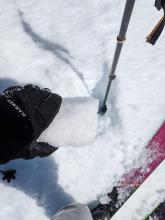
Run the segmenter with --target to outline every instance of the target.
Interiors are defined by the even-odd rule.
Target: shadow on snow
[[[39,206],[43,207],[45,209],[45,213],[50,217],[54,215],[58,209],[71,202],[73,202],[73,198],[65,192],[62,188],[58,183],[58,167],[52,156],[45,158],[36,158],[32,160],[15,160],[8,163],[2,166],[4,170],[9,169],[16,169],[17,173],[16,174],[16,180],[12,181],[9,185],[23,191],[28,195],[36,199]],[[9,86],[20,85],[19,83],[11,79],[0,79],[0,92],[2,93],[4,89],[8,88]]]
[[[30,36],[31,39],[35,44],[36,45],[42,49],[50,52],[54,55],[59,59],[68,65],[76,74],[77,75],[84,85],[88,93],[90,94],[89,88],[88,87],[84,79],[83,75],[73,64],[70,59],[73,58],[70,54],[69,50],[63,46],[54,42],[51,42],[45,39],[36,33],[32,28],[30,24],[26,21],[25,21],[23,12],[19,10],[18,12],[21,22],[23,29],[28,36]]]
[[[21,159],[12,161],[5,165],[5,169],[17,169],[16,178],[11,184],[11,186],[14,187],[18,188],[18,190],[21,190],[36,200],[39,206],[43,207],[48,217],[52,217],[56,212],[57,210],[66,205],[72,202],[73,202],[73,198],[63,190],[63,189],[58,183],[58,167],[54,160],[52,156],[45,158],[36,158],[32,160],[28,160],[28,161]]]

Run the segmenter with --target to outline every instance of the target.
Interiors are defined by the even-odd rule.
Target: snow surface
[[[157,207],[159,203],[164,201],[165,195],[165,190],[161,189],[161,186],[164,186],[164,175],[165,163],[162,163],[158,168],[156,172],[152,173],[149,177],[140,187],[136,192],[123,206],[112,218],[112,220],[119,220],[123,219],[132,220],[142,220],[146,216],[153,211],[155,207]],[[156,220],[155,218],[152,220]],[[159,219],[157,218],[157,220],[161,220]],[[151,217],[150,220],[152,219]]]
[[[90,143],[93,142],[96,137],[97,132],[98,118],[98,100],[92,98],[86,97],[81,97],[79,98],[66,98],[62,100],[62,102],[60,110],[58,114],[54,119],[50,126],[43,132],[39,139],[42,141],[47,142],[52,145],[60,147],[67,146],[79,146],[79,147]]]
[[[97,136],[93,142],[81,148],[68,147],[60,148],[54,155],[44,159],[36,159],[29,161],[19,160],[8,163],[4,168],[17,168],[17,179],[9,185],[0,181],[0,190],[1,194],[0,201],[1,206],[0,219],[11,220],[22,219],[20,220],[48,219],[55,213],[57,209],[75,200],[80,202],[89,203],[111,189],[113,185],[125,171],[130,169],[141,153],[145,145],[164,120],[165,99],[164,86],[165,79],[164,68],[165,50],[164,45],[165,35],[163,34],[155,47],[145,43],[145,37],[161,15],[153,7],[154,2],[142,0],[136,2],[134,13],[129,28],[127,39],[117,71],[118,77],[113,83],[108,103],[109,110],[105,116],[99,118]],[[116,41],[125,1],[121,0],[110,1],[106,0],[86,0],[82,1],[72,0],[39,0],[0,0],[0,28],[1,32],[0,43],[0,86],[1,90],[11,85],[33,83],[49,88],[63,97],[69,98],[89,96],[102,99],[107,81]],[[165,186],[165,182],[159,186],[161,194]]]

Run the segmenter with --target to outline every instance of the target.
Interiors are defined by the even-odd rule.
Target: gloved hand
[[[161,7],[162,9],[165,5],[165,0],[156,0],[155,3],[155,7],[159,10],[161,10]]]
[[[60,108],[62,100],[61,96],[57,94],[52,93],[49,89],[41,89],[37,86],[34,86],[30,84],[27,85],[23,87],[17,86],[7,88],[9,89],[4,90],[4,95],[9,99],[10,99],[20,107],[28,116],[32,124],[34,133],[34,139],[38,139],[38,138],[41,134],[49,125],[58,112]]]
[[[18,156],[16,159],[20,158],[28,160],[28,159],[32,159],[36,157],[46,157],[50,155],[58,149],[57,147],[54,147],[48,144],[49,143],[41,142],[33,141],[30,145],[25,148]]]

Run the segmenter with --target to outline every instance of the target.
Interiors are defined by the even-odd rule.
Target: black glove
[[[60,108],[62,100],[61,96],[57,95],[58,94],[51,93],[51,91],[47,89],[41,89],[37,86],[34,86],[30,84],[23,87],[15,86],[16,87],[11,87],[5,90],[4,93],[7,98],[10,99],[20,107],[28,116],[29,117],[33,127],[34,133],[34,139],[37,139],[41,134],[49,125],[58,112]]]
[[[155,3],[155,7],[159,10],[161,10],[161,7],[162,9],[165,5],[165,0],[156,0]]]
[[[12,170],[2,171],[1,169],[0,173],[1,172],[3,176],[3,181],[7,180],[8,184],[13,178],[14,181],[15,178],[16,170],[14,170],[10,169]]]
[[[50,155],[58,149],[57,147],[54,147],[48,144],[49,143],[41,142],[33,141],[30,145],[25,148],[18,156],[16,159],[20,158],[28,160],[28,159],[32,159],[36,157],[46,157]]]

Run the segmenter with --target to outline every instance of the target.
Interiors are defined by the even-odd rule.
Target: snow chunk
[[[78,146],[87,144],[93,141],[96,136],[97,129],[98,115],[97,117],[98,105],[98,100],[88,97],[80,97],[78,98],[64,98],[62,103],[61,108],[58,114],[48,128],[44,131],[40,137],[40,141],[44,141],[47,142],[52,145],[60,147],[61,146],[66,146],[70,145],[74,146]]]

